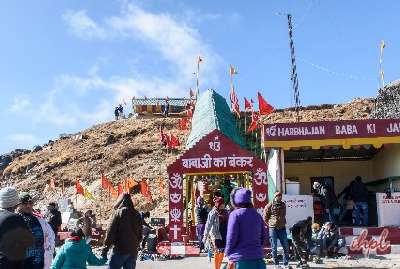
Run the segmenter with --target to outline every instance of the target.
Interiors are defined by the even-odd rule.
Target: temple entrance
[[[192,147],[167,168],[169,176],[169,238],[171,242],[182,242],[184,236],[190,236],[193,229],[194,221],[194,203],[197,196],[202,194],[206,201],[211,203],[212,199],[218,192],[225,193],[225,197],[224,201],[228,204],[228,200],[227,193],[230,193],[229,189],[236,187],[245,187],[253,190],[253,205],[261,214],[268,201],[267,174],[267,167],[266,163],[256,157],[250,152],[245,150],[235,143],[228,137],[216,129],[202,138]]]

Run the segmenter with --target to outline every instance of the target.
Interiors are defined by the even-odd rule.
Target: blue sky
[[[258,89],[275,108],[291,106],[290,59],[286,18],[276,13],[292,13],[294,20],[294,31],[301,100],[302,104],[339,103],[349,101],[357,96],[368,97],[376,95],[378,83],[379,44],[383,38],[386,43],[384,63],[387,82],[400,78],[399,60],[400,48],[398,13],[400,1],[317,0],[275,1],[256,0],[246,4],[242,1],[194,1],[162,0],[146,1],[44,0],[39,2],[15,0],[1,3],[0,12],[1,47],[0,52],[0,120],[2,127],[0,134],[0,153],[17,148],[28,148],[55,138],[61,133],[75,132],[89,127],[95,123],[112,120],[114,106],[123,100],[127,101],[133,96],[186,96],[189,88],[195,85],[196,56],[200,54],[204,60],[201,66],[201,90],[212,87],[228,97],[229,85],[228,66],[233,63],[239,73],[234,79],[241,102],[244,97],[254,98]]]

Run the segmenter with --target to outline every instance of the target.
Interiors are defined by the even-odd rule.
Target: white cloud
[[[119,38],[125,42],[139,42],[155,51],[154,57],[157,61],[161,60],[165,67],[160,75],[154,74],[142,73],[140,67],[143,59],[134,62],[138,67],[134,75],[117,75],[101,76],[100,71],[105,62],[101,57],[83,74],[61,74],[55,77],[53,89],[48,92],[41,105],[34,106],[29,103],[25,105],[30,115],[34,114],[36,123],[48,123],[61,127],[76,126],[80,124],[86,125],[112,119],[114,106],[124,100],[129,105],[132,97],[160,97],[171,96],[178,97],[187,96],[189,88],[194,85],[194,74],[198,55],[202,55],[203,61],[201,68],[201,80],[202,90],[215,84],[218,80],[218,70],[221,66],[222,60],[202,38],[199,32],[184,20],[179,20],[167,13],[155,13],[147,11],[134,4],[130,3],[122,6],[120,14],[105,18],[98,22],[88,16],[86,10],[67,11],[62,16],[72,34],[79,38],[86,40],[98,40],[106,43],[113,38]],[[126,59],[129,63],[132,59]]]
[[[81,10],[76,12],[69,10],[62,15],[62,19],[67,23],[71,32],[77,36],[84,39],[101,38],[101,39],[106,38],[106,34],[104,30],[100,27],[86,14],[86,10]]]
[[[12,112],[24,112],[24,110],[28,108],[31,103],[31,102],[27,96],[15,96],[13,102],[10,108],[11,113]]]

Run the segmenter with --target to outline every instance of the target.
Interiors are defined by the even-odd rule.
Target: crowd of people
[[[286,267],[293,258],[298,260],[299,266],[306,267],[312,256],[318,261],[321,257],[338,255],[339,250],[345,246],[345,240],[339,234],[337,224],[338,216],[336,210],[339,206],[338,199],[330,186],[317,182],[312,185],[316,194],[320,197],[325,212],[323,225],[315,224],[311,216],[297,222],[292,227],[287,227],[286,205],[280,192],[275,193],[274,198],[266,206],[262,217],[253,206],[251,190],[243,188],[232,189],[228,180],[213,195],[213,205],[211,209],[201,196],[197,196],[195,209],[196,215],[196,231],[201,250],[214,256],[215,269],[220,269],[225,257],[229,260],[227,268],[244,269],[263,269],[267,267],[264,261],[264,248],[270,239],[272,264],[278,265],[281,261]],[[56,203],[50,202],[44,215],[34,210],[34,200],[29,193],[18,193],[14,187],[6,187],[0,190],[0,268],[21,269],[65,269],[70,268],[85,269],[87,265],[104,265],[108,260],[108,252],[112,248],[108,268],[113,269],[121,268],[135,269],[139,249],[144,249],[149,237],[154,230],[146,221],[150,216],[149,212],[140,213],[135,209],[130,195],[126,193],[118,198],[105,236],[104,245],[99,257],[94,254],[90,245],[96,221],[95,215],[89,210],[81,217],[70,204],[67,211],[77,220],[75,225],[69,228],[69,238],[62,244],[57,236],[62,224],[61,214]],[[354,201],[354,223],[368,225],[367,189],[359,176],[353,181],[339,196],[343,196],[346,201],[350,200]],[[280,260],[278,253],[278,240],[283,250],[283,256]],[[55,254],[55,245],[62,246]],[[344,206],[345,216],[350,209]],[[269,231],[269,238],[267,234],[266,225]]]
[[[46,214],[42,215],[34,210],[34,201],[29,193],[18,193],[14,187],[6,187],[0,190],[0,269],[86,269],[88,265],[104,265],[108,260],[108,252],[112,247],[112,251],[109,261],[108,269],[134,269],[136,265],[136,259],[142,238],[142,215],[135,209],[130,195],[126,193],[120,196],[115,205],[113,214],[106,233],[102,251],[99,257],[94,254],[90,245],[92,233],[95,221],[95,217],[92,211],[88,210],[82,217],[78,219],[75,226],[69,229],[68,238],[55,254],[55,247],[62,222],[61,215],[56,203],[49,203]],[[75,212],[70,211],[71,215]]]
[[[314,192],[320,199],[323,207],[324,213],[323,218],[325,222],[339,223],[348,225],[369,226],[368,194],[368,190],[361,177],[357,176],[337,197],[332,186],[326,183],[314,182],[313,186]]]
[[[197,223],[196,228],[197,237],[200,243],[200,247],[203,251],[212,250],[214,258],[214,265],[216,269],[220,269],[224,256],[228,258],[230,266],[236,265],[236,267],[226,267],[230,268],[266,268],[263,260],[264,254],[264,247],[268,243],[264,224],[268,227],[271,252],[272,264],[279,265],[281,261],[284,266],[288,266],[290,260],[296,259],[300,267],[307,268],[307,264],[312,258],[317,262],[321,262],[321,257],[336,257],[340,255],[339,251],[346,245],[345,238],[339,235],[337,210],[340,206],[337,198],[332,188],[328,185],[317,182],[312,185],[315,193],[321,200],[325,213],[323,217],[322,224],[314,223],[311,216],[300,220],[290,227],[287,227],[286,216],[286,205],[280,192],[275,193],[273,200],[268,203],[263,212],[264,219],[259,218],[259,214],[254,209],[251,202],[251,191],[241,188],[233,190],[229,199],[222,193],[222,188],[214,193],[213,207],[209,209],[202,196],[197,198],[195,210]],[[366,201],[368,194],[367,188],[362,181],[361,177],[356,177],[346,190],[346,199],[355,201],[355,224],[368,225],[368,207]],[[283,250],[283,256],[278,255],[278,240]]]

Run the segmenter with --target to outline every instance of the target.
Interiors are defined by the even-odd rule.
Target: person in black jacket
[[[295,252],[296,256],[300,263],[299,266],[303,266],[307,265],[308,260],[310,251],[309,247],[311,239],[311,234],[312,217],[308,217],[307,219],[301,220],[295,223],[290,229],[290,230],[292,237]]]
[[[51,202],[50,204],[49,202],[47,209],[48,211],[45,217],[46,220],[52,228],[56,237],[62,222],[62,218],[61,213],[58,209],[58,207],[56,203],[55,202]]]
[[[338,200],[332,187],[326,184],[322,184],[318,182],[314,182],[313,187],[316,191],[320,198],[325,210],[325,222],[335,222],[335,212],[334,212],[339,206]]]
[[[12,187],[7,187],[0,190],[0,269],[24,269],[26,260],[27,248],[33,245],[34,241],[34,238],[32,234],[29,230],[22,217],[14,213],[19,203],[19,197],[17,191]]]
[[[367,226],[368,224],[368,202],[367,204],[368,198],[368,192],[367,188],[363,182],[361,177],[357,176],[355,179],[354,183],[353,183],[350,191],[350,195],[353,200],[355,204],[355,224],[358,225],[363,225]],[[362,221],[360,216],[362,210]]]
[[[207,221],[209,210],[208,206],[205,204],[204,199],[200,196],[199,196],[196,201],[196,205],[195,209],[197,225],[196,226],[196,232],[197,238],[200,243],[200,247],[201,251],[204,247],[204,243],[203,245],[202,240],[204,235],[205,225]]]

